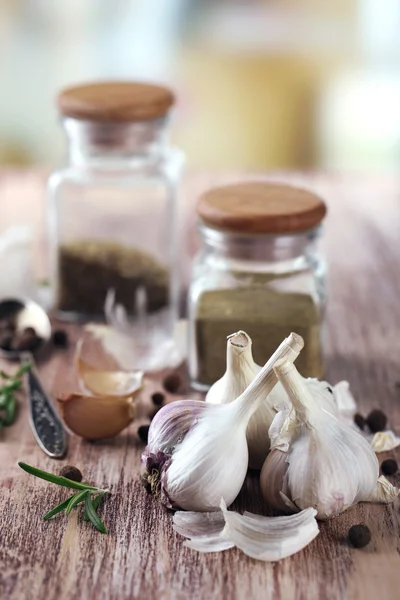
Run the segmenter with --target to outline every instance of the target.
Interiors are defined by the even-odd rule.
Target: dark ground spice
[[[296,366],[303,376],[323,378],[323,368],[320,336],[321,332],[321,312],[310,295],[296,293],[280,292],[267,287],[255,286],[232,289],[224,289],[205,292],[198,301],[196,320],[196,336],[198,363],[199,367],[197,381],[205,385],[211,385],[224,374],[226,367],[226,337],[236,331],[243,330],[252,338],[253,357],[256,363],[263,365],[290,332],[296,332],[304,338],[305,345],[296,362]]]
[[[134,312],[135,292],[140,285],[147,290],[148,311],[153,312],[165,307],[168,302],[169,286],[167,269],[152,256],[144,251],[119,244],[102,240],[81,240],[68,244],[62,245],[59,250],[59,267],[58,308],[63,311],[99,315],[103,314],[105,298],[109,289],[114,289],[116,293],[116,301],[124,306],[130,314]]]

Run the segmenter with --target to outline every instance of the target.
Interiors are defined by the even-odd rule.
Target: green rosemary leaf
[[[85,490],[82,490],[74,495],[70,500],[66,509],[66,514],[69,515],[74,507],[81,502],[85,500],[86,494],[89,493]]]
[[[22,381],[20,380],[13,380],[3,386],[2,391],[6,394],[8,394],[20,388],[22,384]]]
[[[45,515],[43,516],[44,520],[48,520],[58,513],[62,511],[67,508],[67,507],[70,502],[77,494],[74,494],[74,495],[68,498],[55,507],[51,510]]]
[[[98,508],[103,497],[105,493],[106,492],[102,492],[98,494],[94,500],[92,497],[92,503],[95,510],[97,511]],[[86,507],[85,508],[84,519],[85,521],[89,521],[90,520],[87,514]]]
[[[16,399],[14,395],[11,395],[6,405],[5,410],[6,415],[5,413],[4,425],[6,426],[10,426],[14,421],[16,410]]]
[[[0,408],[5,408],[9,399],[9,394],[6,393],[2,390],[0,393]]]
[[[22,375],[29,371],[31,367],[31,365],[30,361],[26,361],[28,362],[23,363],[18,370],[13,376],[13,379],[18,379],[22,377]]]
[[[0,376],[4,379],[10,379],[10,375],[5,372],[2,370],[0,370]]]
[[[54,475],[29,465],[23,462],[18,462],[19,466],[28,473],[45,480],[68,488],[80,490],[87,490],[96,492],[100,491],[98,488],[77,482],[73,481],[61,476]]]
[[[0,420],[0,431],[3,427],[3,421],[1,417]]]
[[[85,501],[85,507],[86,513],[89,519],[94,526],[99,532],[104,533],[108,533],[105,526],[97,514],[95,509],[89,492],[87,491]]]

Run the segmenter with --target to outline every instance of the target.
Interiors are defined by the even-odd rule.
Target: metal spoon
[[[33,328],[38,338],[35,350],[14,350],[6,349],[0,346],[0,354],[7,359],[29,361],[31,366],[27,373],[30,416],[30,423],[37,442],[45,453],[54,458],[60,458],[65,455],[67,448],[67,436],[62,423],[40,383],[33,359],[33,353],[44,347],[51,337],[51,324],[46,312],[36,303],[31,300],[15,298],[0,299],[0,323],[8,320],[13,321],[15,328],[15,335],[29,328]]]

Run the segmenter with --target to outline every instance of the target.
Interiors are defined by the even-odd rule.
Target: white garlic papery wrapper
[[[390,502],[399,494],[399,490],[383,477],[379,478],[379,465],[376,456],[367,440],[355,430],[340,421],[317,403],[296,368],[287,361],[275,367],[275,371],[290,399],[293,408],[282,411],[276,416],[269,432],[271,439],[271,451],[264,464],[260,477],[260,482],[262,493],[267,503],[276,508],[292,511],[301,510],[311,507],[317,509],[317,519],[327,519],[340,513],[360,501],[373,501]]]
[[[214,404],[227,404],[236,399],[249,385],[261,368],[254,361],[252,353],[252,341],[249,335],[242,330],[229,336],[227,340],[227,367],[224,376],[212,385],[206,396],[206,402]],[[270,442],[268,431],[276,414],[281,407],[289,405],[290,401],[282,385],[278,383],[266,398],[261,402],[259,407],[250,420],[246,431],[249,453],[249,467],[253,469],[261,469],[265,459],[270,449]],[[337,408],[334,391],[327,382],[310,378],[304,380],[318,402],[332,414],[337,415]]]
[[[280,346],[242,394],[231,403],[213,405],[197,401],[181,401],[167,405],[160,410],[152,421],[149,431],[148,445],[141,458],[144,469],[142,479],[148,490],[159,495],[167,506],[196,511],[211,511],[219,509],[222,497],[228,506],[234,501],[242,486],[248,467],[248,451],[246,437],[247,424],[260,403],[272,389],[277,380],[273,367],[282,357],[292,361],[297,357],[304,343],[301,337],[292,333]]]
[[[200,552],[214,552],[223,551],[236,546],[249,557],[268,562],[274,562],[288,557],[298,552],[308,545],[319,533],[318,525],[315,519],[316,511],[311,508],[293,515],[277,517],[266,517],[248,512],[242,514],[232,511],[228,511],[222,500],[220,512],[204,513],[181,511],[176,512],[174,516],[174,530],[186,538],[185,546]]]

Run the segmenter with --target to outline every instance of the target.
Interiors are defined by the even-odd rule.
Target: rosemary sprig
[[[96,512],[102,498],[109,490],[99,488],[71,480],[65,477],[52,474],[22,462],[17,463],[26,472],[49,482],[65,487],[80,490],[59,504],[43,516],[44,520],[48,520],[57,514],[65,510],[66,514],[69,515],[74,507],[84,502],[85,509],[84,512],[84,519],[90,521],[99,532],[103,533],[107,533],[106,528]]]
[[[2,426],[9,426],[15,421],[16,407],[17,406],[15,392],[21,388],[23,375],[30,369],[31,363],[27,362],[22,364],[20,368],[12,375],[10,375],[3,371],[0,371],[0,377],[5,383],[0,386],[0,430]]]

